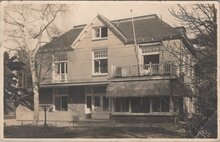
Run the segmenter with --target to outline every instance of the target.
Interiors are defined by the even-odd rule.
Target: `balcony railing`
[[[161,75],[170,75],[175,73],[176,71],[176,69],[174,65],[170,63],[165,63],[161,64],[154,64],[136,65],[128,66],[114,67],[113,72],[112,78],[123,77],[127,77],[140,76],[144,76]]]
[[[67,74],[56,74],[52,75],[52,82],[66,82],[67,80]]]

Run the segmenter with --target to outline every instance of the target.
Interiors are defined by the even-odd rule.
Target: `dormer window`
[[[94,31],[93,35],[93,39],[106,39],[108,36],[108,31],[107,27],[97,27],[93,28],[93,33]]]

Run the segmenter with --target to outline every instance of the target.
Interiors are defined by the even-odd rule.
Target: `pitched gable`
[[[164,39],[180,38],[180,34],[172,27],[160,19],[155,15],[146,15],[148,16],[134,17],[135,34],[136,36],[137,43],[142,43],[151,42],[160,41]],[[127,37],[129,43],[133,43],[134,39],[133,31],[132,27],[132,23],[131,18],[126,18],[128,19],[116,20],[112,21],[113,24],[118,28],[121,33]]]
[[[71,44],[75,41],[78,36],[84,28],[84,24],[83,26],[77,27],[74,28],[68,31],[60,36],[55,38],[50,42],[46,44],[39,49],[39,52],[55,51],[72,50]]]
[[[80,40],[87,31],[86,30],[92,26],[94,21],[98,19],[106,26],[110,29],[113,34],[125,44],[133,44],[134,42],[134,37],[131,18],[122,19],[116,20],[111,21],[101,15],[97,15],[97,17],[89,24],[81,26],[76,26],[72,29],[48,43],[43,46],[40,48],[40,52],[46,52],[49,50],[57,51],[66,50],[72,50],[72,47],[76,47],[75,46]],[[168,24],[158,18],[158,16],[154,14],[150,15],[142,16],[138,17],[134,17],[134,22],[136,39],[138,44],[143,43],[154,42],[169,39],[174,39],[181,38],[181,34]]]

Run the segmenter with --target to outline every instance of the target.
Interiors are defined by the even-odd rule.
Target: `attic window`
[[[107,27],[97,27],[93,29],[93,34],[94,32],[93,37],[93,39],[100,39],[107,38],[108,34],[108,30]]]

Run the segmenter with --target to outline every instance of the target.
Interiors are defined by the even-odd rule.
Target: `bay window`
[[[145,96],[143,97],[122,97],[114,98],[113,100],[113,104],[114,112],[124,112],[132,114],[133,113],[141,113],[146,114],[144,113],[155,114],[153,113],[158,114],[155,112],[163,112],[161,113],[168,112],[169,114],[170,110],[170,97],[151,97]]]

